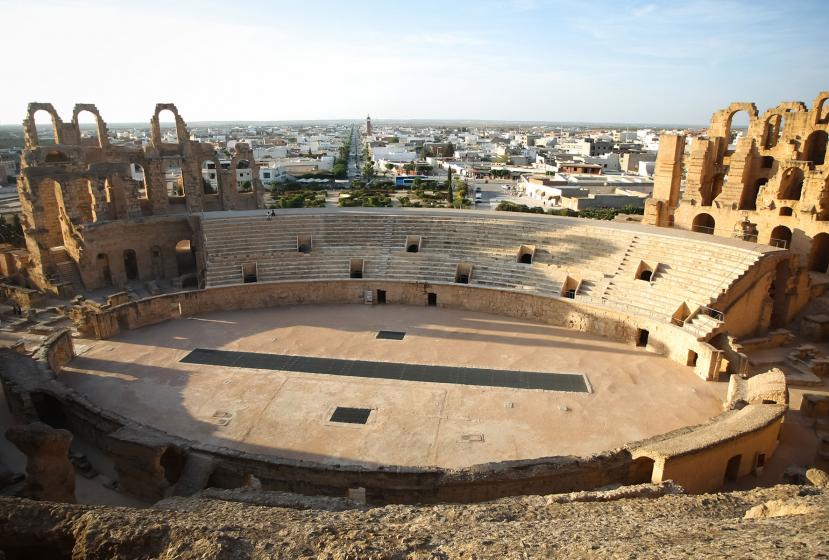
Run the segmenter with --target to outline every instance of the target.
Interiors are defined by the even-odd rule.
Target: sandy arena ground
[[[485,462],[559,455],[586,455],[705,420],[719,412],[726,384],[702,382],[687,368],[643,349],[552,326],[486,314],[428,307],[343,305],[339,306],[299,306],[208,314],[123,333],[111,341],[76,340],[78,355],[60,375],[61,380],[102,406],[182,437],[247,451],[336,463],[415,465],[461,467]],[[196,347],[351,359],[585,374],[594,390],[589,394],[423,383],[185,364],[178,361]],[[328,420],[337,405],[374,409],[366,426],[334,423]],[[374,339],[379,329],[406,331],[403,341]],[[221,425],[215,415],[230,414],[228,425]]]

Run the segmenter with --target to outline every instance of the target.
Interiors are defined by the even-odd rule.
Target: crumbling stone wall
[[[829,263],[829,168],[826,151],[829,128],[829,91],[819,93],[809,110],[803,102],[784,102],[760,115],[754,103],[734,103],[713,115],[706,135],[690,139],[690,152],[677,149],[686,140],[681,136],[663,135],[660,140],[653,200],[648,203],[645,222],[660,226],[672,226],[729,237],[739,237],[790,249],[801,257],[803,266],[824,273]],[[732,126],[734,115],[745,112],[750,120],[747,131],[737,138]],[[685,171],[685,189],[680,200],[679,182],[683,162]],[[752,232],[746,234],[745,222],[753,224]]]
[[[142,280],[169,278],[179,275],[175,265],[176,244],[182,240],[196,243],[195,224],[188,216],[206,210],[253,209],[263,207],[263,189],[251,147],[240,143],[232,156],[231,169],[217,174],[218,193],[206,192],[202,172],[204,162],[213,161],[219,171],[219,156],[212,146],[191,140],[186,124],[173,104],[157,104],[150,123],[151,137],[148,146],[114,145],[109,141],[106,123],[92,104],[76,104],[71,122],[64,123],[50,103],[30,103],[23,125],[25,144],[18,183],[27,248],[31,257],[25,273],[34,286],[52,293],[97,289],[109,285],[122,285],[131,279]],[[53,144],[40,144],[34,114],[44,110],[52,119]],[[178,142],[164,142],[158,115],[163,111],[173,112]],[[235,169],[240,160],[248,163],[252,176],[250,192],[238,192]],[[83,138],[77,118],[81,112],[90,112],[96,119],[97,138]],[[174,194],[168,191],[166,172],[169,168],[181,169],[180,185]],[[124,268],[129,268],[127,251],[135,251],[138,271],[128,274]],[[144,180],[134,180],[133,169],[143,171]]]
[[[69,450],[73,435],[65,429],[54,429],[44,423],[36,422],[25,425],[13,426],[6,431],[6,437],[27,456],[27,478],[23,491],[23,495],[32,499],[74,503],[75,477],[74,468],[69,458]]]
[[[781,266],[768,289],[774,301],[770,318],[772,328],[787,325],[808,301],[810,290],[809,271],[826,273],[829,266],[829,164],[827,160],[827,138],[829,134],[829,91],[819,93],[809,110],[803,102],[784,102],[760,115],[754,103],[734,103],[713,115],[706,135],[688,139],[690,150],[679,149],[687,141],[682,135],[661,135],[653,198],[646,203],[645,222],[657,226],[687,229],[702,233],[742,239],[791,250],[796,259],[787,271]],[[749,125],[744,134],[738,135],[732,126],[734,116],[742,111],[748,115]],[[680,199],[680,186],[684,164],[685,188]]]

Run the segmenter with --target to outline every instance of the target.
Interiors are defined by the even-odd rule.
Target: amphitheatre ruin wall
[[[19,184],[27,251],[15,254],[17,286],[3,284],[3,294],[25,304],[43,296],[67,298],[109,289],[108,302],[79,298],[61,310],[74,321],[75,337],[108,341],[126,333],[216,312],[337,304],[437,307],[533,321],[640,348],[686,368],[689,375],[711,383],[732,374],[724,410],[709,420],[583,457],[555,455],[457,468],[319,463],[219,447],[151,427],[120,411],[103,407],[62,381],[62,372],[77,354],[69,331],[54,332],[33,356],[4,349],[0,373],[15,420],[63,427],[100,449],[115,465],[121,490],[151,500],[199,491],[206,486],[235,489],[254,475],[266,489],[341,496],[362,487],[370,503],[480,501],[511,495],[565,492],[615,485],[674,480],[691,492],[707,492],[760,469],[773,455],[788,402],[784,374],[775,370],[744,381],[747,361],[733,341],[762,338],[790,322],[822,285],[808,272],[825,272],[829,262],[829,176],[824,161],[829,120],[823,92],[809,111],[801,103],[784,103],[760,117],[752,104],[735,104],[714,115],[707,136],[695,137],[687,157],[683,136],[663,135],[656,167],[656,187],[643,224],[602,223],[572,218],[452,210],[326,209],[282,210],[270,219],[264,213],[264,190],[250,146],[238,143],[226,167],[213,147],[191,140],[186,124],[173,104],[158,104],[151,119],[151,139],[145,147],[110,144],[107,127],[94,105],[79,104],[66,124],[50,104],[31,103],[24,123],[25,141]],[[138,300],[118,291],[133,282],[155,287],[164,280],[174,290]],[[740,110],[749,112],[750,128],[730,152],[731,118]],[[41,110],[52,116],[54,144],[40,145],[34,115]],[[97,138],[82,138],[77,115],[87,110],[97,119]],[[173,112],[176,143],[165,141],[158,116],[164,111]],[[237,168],[252,170],[250,189],[239,183]],[[216,171],[216,186],[204,179],[204,169]]]

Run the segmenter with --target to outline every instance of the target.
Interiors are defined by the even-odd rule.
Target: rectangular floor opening
[[[379,339],[402,340],[405,336],[406,332],[396,331],[390,331],[380,330],[375,338]]]
[[[331,375],[394,380],[508,388],[589,393],[590,389],[586,377],[578,373],[553,373],[447,366],[356,360],[232,351],[197,348],[181,359],[182,363]]]
[[[366,424],[371,413],[371,409],[346,407],[337,407],[331,417],[329,421],[334,422],[356,424]]]

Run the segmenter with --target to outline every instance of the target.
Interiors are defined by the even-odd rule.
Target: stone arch
[[[70,161],[70,159],[66,153],[60,150],[50,150],[45,153],[44,158],[44,163],[65,163]]]
[[[796,167],[792,167],[785,170],[782,175],[780,185],[778,192],[778,198],[781,200],[800,200],[804,179],[804,174],[802,169]]]
[[[817,272],[826,273],[829,266],[829,233],[819,233],[813,237],[809,257],[809,270]]]
[[[162,129],[162,122],[172,122],[170,121],[164,121],[162,116],[168,113],[173,116],[172,125],[173,123],[173,130],[175,133],[175,140],[171,141],[168,139],[162,136],[162,143],[166,143],[179,144],[181,143],[176,125],[177,121],[175,113],[169,109],[163,109],[157,112],[157,116],[159,120],[159,132],[163,134]]]
[[[709,234],[713,234],[716,226],[715,219],[710,214],[702,213],[694,217],[692,224],[692,230],[697,232]]]
[[[726,109],[716,112],[712,117],[711,123],[709,127],[709,137],[721,137],[726,139],[726,146],[730,141],[732,126],[736,114],[744,111],[748,117],[748,128],[751,128],[758,116],[758,111],[754,103],[736,102],[729,105]]]
[[[108,133],[106,125],[101,116],[97,108],[94,104],[76,104],[73,110],[72,123],[77,135],[78,140],[78,144],[95,143],[102,148],[108,146]],[[94,117],[96,134],[95,138],[93,142],[85,142],[80,129],[80,114],[85,113],[91,114]]]
[[[757,204],[757,200],[760,190],[768,183],[768,179],[762,178],[756,181],[751,185],[745,185],[742,192],[739,207],[740,210],[756,210]]]
[[[60,131],[63,123],[51,103],[39,103],[35,102],[28,105],[27,116],[23,124],[26,148],[32,148],[40,145],[36,122],[36,113],[43,111],[50,115],[52,124],[53,140],[55,144],[61,144]]]
[[[171,103],[160,103],[156,105],[154,114],[151,121],[151,136],[152,144],[157,147],[163,144],[162,140],[160,122],[160,113],[168,111],[173,115],[173,119],[177,140],[176,144],[182,144],[189,139],[189,135],[186,125],[180,116],[175,105]]]
[[[829,124],[829,103],[826,102],[829,100],[829,92],[821,92],[815,100],[813,108],[814,114],[814,124]]]
[[[805,141],[801,159],[811,162],[815,166],[824,164],[827,150],[827,141],[829,141],[829,134],[823,130],[816,130],[809,135]]]
[[[771,231],[769,245],[786,249],[790,248],[792,236],[792,230],[786,226],[782,225],[778,225]]]

